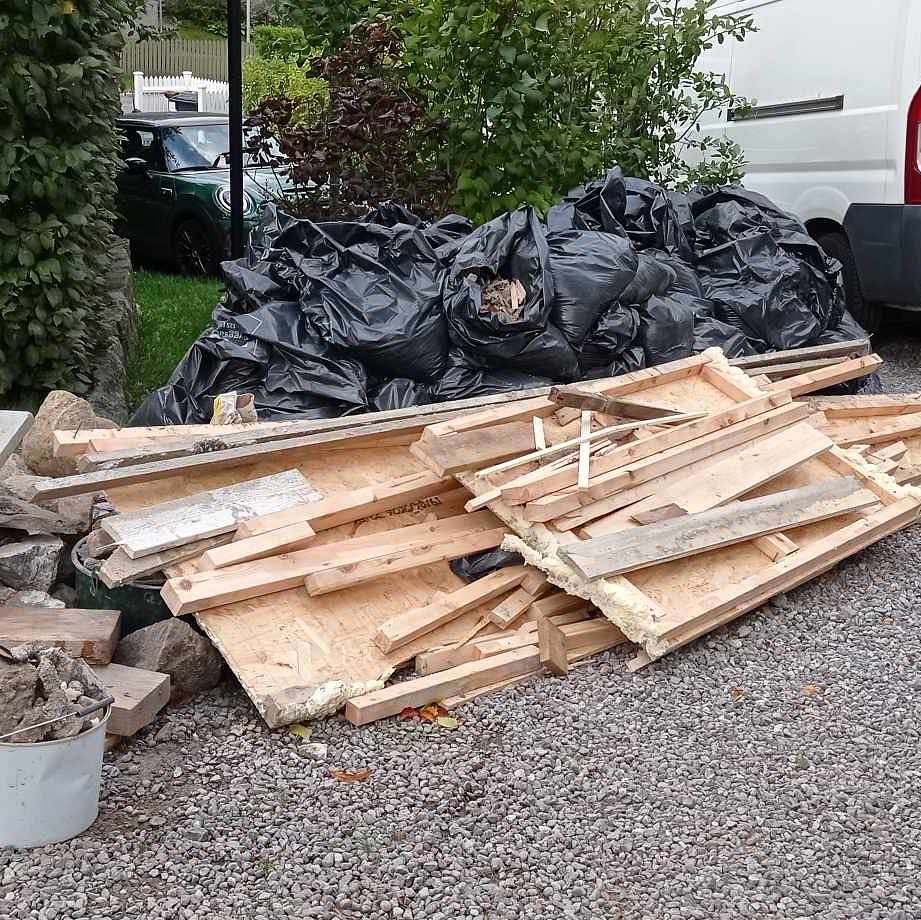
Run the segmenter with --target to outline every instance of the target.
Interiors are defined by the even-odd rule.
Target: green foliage
[[[31,3],[6,3],[0,16],[0,395],[13,389],[40,390],[63,386],[80,391],[89,383],[82,370],[95,343],[94,317],[104,298],[104,276],[110,264],[105,241],[111,237],[119,144],[113,119],[119,110],[117,56],[123,42],[122,28],[129,27],[135,11],[125,0],[37,0]]]
[[[283,98],[292,103],[291,126],[297,127],[315,120],[328,104],[329,90],[325,80],[309,76],[306,70],[292,58],[274,58],[254,57],[244,61],[243,74],[243,102],[245,112],[252,112],[267,98]]]
[[[279,0],[276,7],[279,20],[302,28],[309,46],[333,51],[338,50],[348,38],[354,26],[363,19],[372,18],[381,6],[380,0],[318,0],[308,3],[303,0]]]
[[[729,36],[742,39],[750,27],[749,19],[713,15],[711,0],[506,0],[406,0],[399,18],[409,82],[423,93],[432,114],[448,125],[448,137],[439,154],[447,172],[457,176],[455,206],[475,219],[485,219],[526,202],[544,211],[562,191],[618,162],[627,174],[648,176],[671,185],[685,185],[698,175],[729,178],[738,172],[738,158],[731,149],[694,133],[702,112],[730,103],[731,93],[721,78],[694,70],[700,52]],[[690,171],[681,157],[691,149],[715,157],[715,164]]]
[[[227,12],[226,0],[164,0],[163,8],[165,16],[181,24],[194,26],[206,31],[212,36],[226,34]]]
[[[278,58],[293,59],[298,63],[303,63],[316,55],[316,51],[309,46],[302,28],[293,26],[259,25],[252,30],[252,41],[259,56],[265,58]]]

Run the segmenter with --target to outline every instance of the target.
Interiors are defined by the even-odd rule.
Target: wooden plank
[[[549,670],[559,675],[565,676],[568,672],[569,665],[566,638],[561,629],[544,618],[538,625],[539,645],[539,655],[541,663]]]
[[[834,366],[773,382],[765,388],[771,393],[787,392],[794,396],[800,396],[868,375],[876,371],[883,363],[879,355],[872,354],[866,356],[847,360]]]
[[[230,543],[231,539],[230,533],[191,542],[132,560],[123,549],[117,548],[103,563],[98,572],[100,578],[107,587],[113,588],[130,583],[201,555],[214,548]]]
[[[501,628],[507,628],[516,620],[523,615],[535,600],[534,596],[522,588],[518,588],[507,598],[491,610],[487,617],[490,622]]]
[[[117,664],[93,665],[93,670],[103,685],[113,696],[115,700],[106,729],[108,733],[123,736],[130,736],[152,722],[160,710],[170,701],[170,677],[166,674]]]
[[[802,406],[790,405],[737,423],[708,435],[663,451],[602,475],[593,481],[588,490],[566,489],[555,495],[550,495],[527,504],[522,515],[528,520],[537,521],[553,520],[561,515],[625,489],[678,469],[704,461],[715,454],[756,439],[761,436],[794,424],[808,414],[808,409]]]
[[[548,669],[562,676],[567,674],[571,662],[578,657],[595,654],[617,646],[627,641],[626,636],[613,623],[606,619],[595,618],[590,620],[569,624],[557,624],[549,619],[543,619],[538,625],[540,660]]]
[[[851,358],[869,354],[871,349],[870,340],[865,338],[838,343],[778,351],[766,354],[730,359],[729,365],[744,369],[761,368],[766,365],[783,364],[793,361],[798,361],[837,357]]]
[[[304,548],[314,541],[316,533],[309,523],[294,524],[247,539],[229,542],[209,550],[201,555],[198,567],[200,571],[217,569],[264,558]]]
[[[407,644],[413,640],[458,617],[468,611],[488,602],[517,587],[530,571],[525,565],[499,569],[472,583],[450,593],[443,593],[427,606],[411,609],[382,623],[374,636],[374,642],[383,652],[390,652]]]
[[[656,435],[618,447],[609,454],[594,459],[590,466],[591,477],[595,478],[666,450],[699,440],[709,435],[713,439],[742,422],[763,416],[773,417],[771,413],[780,412],[794,420],[807,417],[809,409],[789,405],[790,401],[785,393],[755,398],[704,418],[682,424]],[[562,489],[577,485],[577,471],[571,467],[553,471],[537,470],[499,486],[503,502],[511,504],[523,504]]]
[[[589,470],[590,448],[589,440],[592,433],[592,411],[582,411],[580,423],[581,435],[581,443],[579,449],[579,454],[577,472],[577,483],[580,488],[587,489],[589,484]]]
[[[45,647],[58,647],[73,658],[84,658],[90,665],[105,664],[110,662],[120,635],[120,611],[114,610],[67,608],[32,608],[0,607],[0,643],[9,647],[24,643],[39,642]]]
[[[650,420],[676,414],[676,409],[607,397],[590,391],[579,385],[552,386],[548,398],[558,405],[582,410],[590,409],[610,416],[638,420]]]
[[[345,717],[356,726],[397,714],[408,706],[419,707],[493,683],[524,674],[539,667],[539,652],[536,644],[500,655],[469,663],[430,675],[398,683],[349,700],[345,709]]]
[[[0,467],[4,464],[9,457],[19,446],[23,438],[33,424],[34,419],[32,413],[23,411],[5,410],[0,410]]]
[[[304,582],[309,594],[313,597],[355,586],[377,579],[441,561],[445,561],[499,546],[507,532],[507,528],[502,527],[460,536],[447,541],[416,549],[411,552],[400,551],[379,557],[346,563],[307,575]]]
[[[457,536],[491,530],[496,527],[497,518],[487,511],[472,515],[464,514],[455,517],[370,533],[322,546],[314,546],[262,560],[170,579],[161,591],[161,595],[174,615],[181,615],[302,586],[305,577],[314,572],[397,553],[412,555]]]
[[[896,441],[871,452],[869,456],[878,461],[899,461],[906,455],[908,448],[904,441]]]
[[[540,416],[534,416],[532,420],[534,435],[534,446],[535,450],[544,450],[547,446],[543,420]]]
[[[533,428],[530,423],[514,422],[489,428],[479,428],[434,441],[419,441],[411,446],[411,452],[439,476],[443,476],[469,469],[475,469],[531,451],[533,440]]]
[[[757,375],[762,375],[766,377],[772,382],[800,375],[840,364],[847,359],[840,357],[835,357],[792,362],[785,364],[775,364],[753,369],[747,372]]]
[[[236,539],[243,539],[278,529],[284,526],[306,522],[317,532],[368,518],[374,515],[396,510],[450,491],[456,486],[451,476],[437,476],[426,470],[386,482],[358,489],[245,521],[237,530]]]
[[[822,412],[830,419],[837,418],[841,419],[883,416],[896,416],[921,412],[921,396],[916,394],[903,396],[874,395],[840,396],[805,396],[800,399],[816,412]]]
[[[234,531],[244,519],[306,502],[320,495],[310,485],[299,470],[289,470],[281,473],[242,482],[167,502],[143,511],[110,516],[103,521],[102,528],[134,559],[187,543]]]
[[[561,547],[560,553],[583,577],[592,580],[624,573],[746,541],[765,535],[847,514],[876,505],[879,500],[855,479],[838,479],[745,501],[735,502],[719,508],[692,514],[676,519],[629,529],[615,534]]]
[[[583,599],[563,593],[559,593],[533,602],[530,607],[528,614],[537,622],[544,618],[551,617],[559,614],[590,609],[592,605]]]
[[[921,435],[921,412],[899,416],[878,425],[874,425],[872,430],[865,430],[852,436],[836,434],[833,427],[826,429],[838,445],[845,448],[861,444],[873,445],[896,441]]]

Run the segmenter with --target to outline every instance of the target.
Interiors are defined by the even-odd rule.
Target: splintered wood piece
[[[798,550],[799,546],[782,532],[778,532],[770,535],[759,537],[752,541],[753,545],[767,556],[771,561],[776,561]]]
[[[589,484],[589,473],[590,445],[588,440],[591,436],[592,420],[592,411],[582,411],[580,424],[582,443],[580,444],[577,474],[577,483],[580,489],[587,489]]]
[[[188,543],[135,559],[131,559],[123,549],[117,548],[103,563],[99,571],[100,580],[110,589],[126,584],[167,569],[177,564],[200,556],[208,551],[229,543],[233,536],[228,533]]]
[[[398,478],[382,484],[361,488],[245,521],[238,528],[235,539],[241,540],[294,524],[308,523],[314,531],[320,532],[344,524],[362,520],[373,515],[395,510],[408,505],[438,496],[453,489],[455,484],[453,478],[437,476],[427,470]]]
[[[17,449],[23,438],[33,424],[34,418],[30,412],[9,410],[0,410],[0,467],[4,464],[10,455]]]
[[[502,628],[506,628],[523,615],[535,600],[534,596],[522,588],[518,588],[505,600],[490,611],[488,618],[490,622]]]
[[[615,534],[561,547],[560,555],[572,564],[584,578],[594,580],[619,574],[728,546],[769,534],[854,512],[878,504],[878,499],[855,478],[829,480],[819,484],[781,492],[760,498],[737,502],[715,509],[688,515],[682,518],[625,530]]]
[[[533,426],[528,422],[512,422],[488,428],[479,428],[454,434],[447,438],[418,441],[411,446],[411,453],[424,463],[440,477],[469,469],[474,470],[530,451],[533,443]]]
[[[819,360],[825,358],[851,358],[870,354],[870,339],[863,338],[833,344],[784,350],[771,353],[730,359],[730,365],[744,369],[762,368],[768,365],[785,364],[792,361]]]
[[[805,407],[790,405],[743,421],[714,433],[662,451],[595,478],[587,490],[570,489],[527,503],[523,515],[527,520],[536,521],[552,520],[561,515],[628,488],[670,472],[696,464],[724,451],[800,421],[808,411]]]
[[[314,540],[316,533],[309,523],[304,522],[287,526],[243,540],[236,540],[203,553],[199,565],[199,570],[217,569],[304,548]]]
[[[499,569],[453,592],[442,594],[426,606],[409,610],[382,623],[374,637],[375,644],[383,651],[388,653],[449,622],[466,612],[488,602],[517,587],[529,572],[525,565]]]
[[[872,451],[870,456],[878,461],[898,461],[902,459],[907,452],[907,446],[904,441],[898,441]]]
[[[552,589],[545,574],[538,569],[530,568],[521,583],[521,588],[534,598],[538,598],[544,595],[548,590]]]
[[[536,451],[544,450],[547,446],[545,433],[544,429],[543,420],[540,416],[534,416],[532,420],[534,435],[534,446]]]
[[[102,522],[102,528],[134,559],[197,540],[234,531],[242,520],[308,501],[317,494],[298,470],[289,470],[284,472],[238,483],[167,502],[141,511],[110,516]]]
[[[330,566],[306,576],[304,583],[310,596],[318,596],[362,584],[388,575],[392,575],[425,565],[448,560],[498,547],[507,533],[507,527],[502,527],[455,537],[444,542],[419,547],[411,551],[402,550],[377,557]]]
[[[164,585],[161,595],[175,616],[302,586],[307,575],[401,552],[414,560],[421,551],[459,536],[497,528],[497,518],[487,511],[366,534],[334,543],[304,549],[226,568],[172,578]]]
[[[773,382],[766,388],[768,392],[787,392],[794,396],[800,396],[873,373],[882,365],[883,361],[876,353],[862,357],[850,359],[835,365],[800,375]]]
[[[116,664],[95,665],[92,669],[104,687],[111,693],[115,700],[106,729],[108,733],[123,736],[131,736],[150,723],[161,709],[168,703],[170,695],[170,678],[167,674]]]
[[[0,607],[0,643],[9,647],[21,644],[36,642],[45,647],[54,647],[62,650],[72,657],[85,659],[89,664],[106,664],[110,662],[120,635],[120,611],[70,608],[34,608]]]
[[[651,420],[677,414],[676,409],[603,396],[575,385],[552,386],[549,396],[551,400],[561,406],[584,410],[591,410],[611,416],[639,420]]]
[[[345,709],[345,717],[355,725],[363,725],[385,717],[396,715],[407,707],[419,707],[533,671],[540,666],[539,650],[535,644],[499,655],[468,663],[423,677],[398,683],[349,700]]]
[[[778,418],[783,426],[808,417],[809,411],[806,407],[791,405],[787,393],[773,396],[758,397],[723,411],[675,427],[652,437],[623,445],[605,456],[595,458],[590,464],[590,473],[596,484],[603,476],[630,469],[640,461],[664,455],[667,451],[676,450],[687,445],[716,445],[730,437],[730,432],[756,430],[762,424],[769,428],[771,421]],[[500,490],[503,501],[510,504],[524,504],[559,490],[577,486],[577,470],[571,467],[555,471],[536,470],[502,485]]]
[[[567,675],[570,663],[580,657],[596,654],[626,642],[626,636],[609,620],[599,618],[571,624],[557,624],[546,618],[538,623],[539,645],[541,662],[550,670],[562,676]]]

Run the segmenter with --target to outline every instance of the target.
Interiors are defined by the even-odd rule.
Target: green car
[[[212,274],[229,253],[230,214],[229,131],[227,115],[192,112],[167,112],[126,114],[116,121],[122,137],[123,168],[118,178],[118,203],[121,234],[130,240],[133,254],[144,260],[168,264],[184,274]],[[247,236],[267,201],[276,199],[288,181],[276,168],[250,161],[245,162],[244,187],[244,232]]]

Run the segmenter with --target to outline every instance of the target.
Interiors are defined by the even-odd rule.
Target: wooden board
[[[878,370],[882,365],[882,360],[876,353],[862,357],[853,358],[826,368],[776,381],[764,388],[770,392],[788,392],[794,396],[800,396],[818,391],[845,382],[865,376]]]
[[[878,504],[878,498],[853,478],[842,478],[745,501],[735,502],[710,510],[684,515],[678,518],[634,528],[560,548],[560,555],[574,566],[583,577],[592,580],[628,572],[724,547],[766,535],[855,512]]]
[[[69,608],[24,608],[0,607],[0,643],[9,647],[24,643],[39,642],[44,647],[59,648],[72,657],[83,658],[92,665],[110,663],[120,636],[120,612],[116,610],[104,610]]]
[[[17,449],[23,438],[33,424],[34,419],[31,412],[7,410],[0,410],[0,467],[4,464],[10,455]]]
[[[164,503],[147,511],[114,515],[105,519],[101,526],[125,551],[130,558],[135,559],[188,543],[236,530],[241,521],[314,500],[320,497],[298,470],[290,470],[283,473],[240,482],[233,485]]]
[[[747,370],[773,365],[785,364],[790,362],[838,357],[857,357],[869,354],[871,348],[869,339],[863,338],[825,345],[783,350],[761,355],[747,356],[729,360],[730,365]]]
[[[169,702],[170,690],[170,678],[167,674],[115,664],[93,666],[93,670],[105,688],[113,695],[115,700],[106,729],[108,733],[123,736],[130,736],[152,722],[160,710]]]
[[[108,588],[113,588],[136,581],[165,570],[174,565],[200,556],[210,550],[229,543],[231,539],[231,534],[223,534],[147,555],[138,559],[131,559],[123,549],[117,547],[103,563],[98,573],[100,579]]]

